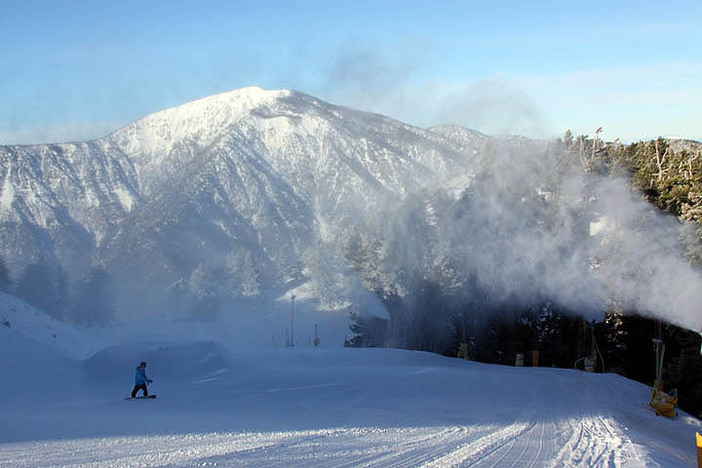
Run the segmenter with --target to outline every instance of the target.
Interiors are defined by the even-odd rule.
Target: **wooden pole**
[[[290,347],[294,347],[294,304],[296,296],[294,295],[295,294],[291,295],[291,326],[290,343]]]

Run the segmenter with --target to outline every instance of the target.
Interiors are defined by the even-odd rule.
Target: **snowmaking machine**
[[[677,413],[676,409],[678,401],[677,388],[667,393],[663,391],[663,382],[662,377],[665,352],[665,345],[661,338],[660,322],[658,325],[658,338],[652,338],[655,347],[656,369],[656,375],[649,404],[653,408],[656,415],[661,415],[670,418],[674,418]]]

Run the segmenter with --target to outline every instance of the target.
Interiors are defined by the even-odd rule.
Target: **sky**
[[[662,136],[702,140],[702,4],[699,0],[659,2],[642,1],[540,2],[502,1],[483,2],[449,1],[278,1],[252,2],[201,0],[197,2],[176,0],[159,1],[0,0],[0,144],[39,143],[99,138],[147,114],[207,96],[247,86],[302,91],[332,103],[383,114],[420,127],[457,123],[491,135],[518,134],[539,138],[559,137],[567,129],[590,136],[600,126],[604,140],[635,141]]]

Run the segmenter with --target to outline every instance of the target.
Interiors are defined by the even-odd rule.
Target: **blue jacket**
[[[136,386],[140,386],[150,381],[147,377],[145,371],[145,369],[142,369],[139,365],[136,369],[135,378],[135,384]]]

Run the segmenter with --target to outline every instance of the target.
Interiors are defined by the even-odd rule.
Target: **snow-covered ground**
[[[572,370],[494,366],[412,351],[384,349],[346,349],[339,346],[311,347],[304,343],[294,348],[234,347],[216,337],[205,340],[206,333],[150,340],[123,340],[124,331],[109,341],[105,330],[99,340],[56,322],[4,294],[0,299],[0,467],[50,466],[99,467],[180,466],[330,466],[436,466],[539,466],[695,466],[695,432],[702,429],[702,422],[682,412],[675,420],[656,417],[647,405],[651,390],[645,386],[612,374],[590,374]],[[159,396],[154,400],[125,400],[132,386],[134,368],[141,359],[148,362],[147,374],[155,381],[149,390]]]

